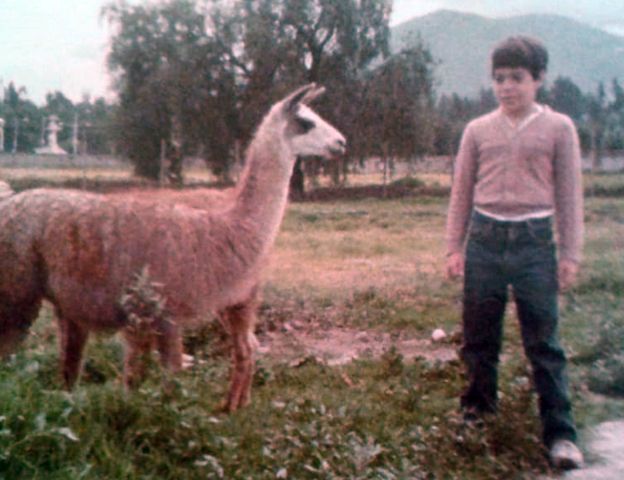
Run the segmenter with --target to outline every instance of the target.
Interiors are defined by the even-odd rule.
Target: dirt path
[[[359,358],[378,357],[393,347],[407,360],[417,357],[421,357],[432,361],[447,361],[457,358],[455,346],[445,342],[435,342],[428,339],[410,338],[372,331],[364,331],[347,328],[314,329],[295,324],[287,324],[278,332],[267,332],[259,336],[260,345],[259,352],[260,356],[279,358],[290,363],[295,363],[311,357],[317,361],[331,365],[341,365]]]
[[[620,480],[624,478],[624,421],[611,421],[600,424],[592,429],[588,432],[585,448],[587,453],[586,460],[586,467],[582,469],[569,472],[560,477],[562,480]]]

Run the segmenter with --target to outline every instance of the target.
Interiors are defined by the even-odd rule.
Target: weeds
[[[624,324],[618,322],[613,316],[609,316],[601,325],[597,340],[582,353],[575,358],[576,363],[588,365],[587,383],[589,388],[598,393],[624,397]]]

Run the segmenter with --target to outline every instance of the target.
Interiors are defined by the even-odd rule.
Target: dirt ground
[[[449,361],[457,358],[456,345],[447,337],[438,341],[431,339],[411,338],[407,336],[395,335],[377,331],[351,329],[344,327],[321,327],[317,324],[291,322],[283,324],[278,330],[264,332],[258,336],[260,344],[259,357],[268,357],[296,365],[309,359],[332,366],[341,365],[359,358],[376,358],[393,348],[407,360],[419,357],[431,361]]]
[[[609,421],[598,425],[585,433],[585,441],[583,446],[586,453],[586,464],[585,468],[564,474],[561,478],[563,480],[619,480],[624,478],[624,421]]]

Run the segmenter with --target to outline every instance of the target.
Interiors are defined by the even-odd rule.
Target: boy
[[[502,322],[508,295],[508,285],[512,286],[520,324],[524,349],[533,369],[534,384],[538,394],[544,441],[553,467],[566,469],[579,468],[583,462],[582,454],[575,444],[576,430],[573,422],[565,372],[566,357],[559,344],[557,332],[558,315],[557,298],[558,290],[568,288],[577,276],[582,244],[583,225],[581,171],[578,137],[573,122],[567,117],[535,102],[537,91],[542,84],[548,61],[547,50],[538,40],[517,35],[501,42],[492,53],[493,88],[500,108],[470,122],[464,132],[457,158],[447,222],[447,275],[456,277],[464,273],[463,332],[462,358],[467,368],[469,386],[460,399],[466,420],[497,411],[497,368],[502,336]],[[552,229],[553,220],[557,226],[558,267]]]

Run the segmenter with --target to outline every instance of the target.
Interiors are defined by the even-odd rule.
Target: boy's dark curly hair
[[[547,69],[548,57],[548,53],[542,42],[534,38],[526,36],[511,36],[502,41],[495,47],[491,56],[492,64],[492,75],[495,69],[507,67],[510,68],[526,68],[531,74],[536,81]]]

